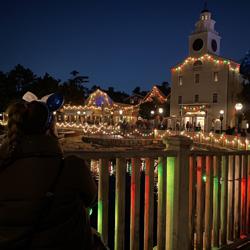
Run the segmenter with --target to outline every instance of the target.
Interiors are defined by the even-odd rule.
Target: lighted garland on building
[[[190,63],[193,63],[197,61],[202,61],[207,60],[208,62],[212,62],[216,64],[217,65],[228,65],[230,70],[238,73],[240,65],[236,63],[226,59],[222,60],[221,59],[217,59],[211,55],[207,54],[206,54],[202,56],[197,58],[198,57],[189,57],[180,65],[172,69],[173,71],[177,71],[177,72],[182,70],[184,66],[185,66]],[[236,66],[237,67],[233,67],[232,64],[235,64]]]
[[[146,96],[143,102],[151,102],[153,101],[153,97],[155,97],[162,103],[164,103],[166,100],[167,99],[163,97],[159,90],[155,85],[152,90],[148,95],[149,96]]]
[[[69,123],[65,122],[63,123],[56,123],[57,128],[62,129],[77,129],[86,134],[91,134],[108,135],[113,136],[118,135],[122,135],[128,137],[136,135],[138,135],[142,137],[149,137],[153,136],[153,132],[147,133],[143,133],[141,132],[137,129],[135,129],[131,132],[126,132],[124,135],[119,125],[115,126],[101,124],[97,125],[90,125],[86,123],[85,124]]]

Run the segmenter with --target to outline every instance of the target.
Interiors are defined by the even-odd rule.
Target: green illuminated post
[[[100,159],[99,162],[99,175],[98,196],[98,231],[102,236],[103,239],[106,244],[108,243],[108,203],[109,197],[108,199],[109,193],[109,161],[106,159]]]
[[[190,149],[192,141],[186,137],[182,136],[175,136],[173,137],[167,137],[164,141],[167,145],[167,149],[176,151],[177,155],[176,157],[168,157],[167,160],[167,212],[166,237],[166,250],[173,250],[177,249],[188,250],[190,245],[190,235],[189,212],[189,163]]]
[[[159,157],[158,160],[158,200],[157,219],[157,250],[164,250],[166,242],[165,238],[166,236],[165,232],[166,226],[166,180],[167,182],[166,175],[166,167],[167,169],[166,162],[166,158],[164,157]]]

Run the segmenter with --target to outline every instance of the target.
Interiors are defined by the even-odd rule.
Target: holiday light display
[[[226,59],[218,59],[208,54],[206,54],[202,56],[197,58],[193,57],[189,57],[181,64],[174,68],[172,68],[172,71],[177,72],[181,71],[184,67],[185,66],[190,63],[194,63],[198,61],[204,62],[204,61],[213,63],[217,65],[228,65],[230,70],[238,73],[240,65],[236,63]],[[235,65],[237,66],[232,66]]]
[[[103,135],[116,136],[121,135],[125,137],[137,136],[144,137],[151,137],[153,136],[153,132],[145,133],[140,132],[137,128],[132,131],[124,133],[121,130],[120,125],[112,126],[114,125],[107,125],[103,123],[101,123],[98,125],[91,125],[87,123],[83,124],[69,123],[65,122],[63,123],[56,123],[57,128],[60,129],[76,129],[85,134],[89,134],[94,135],[94,134]]]
[[[163,93],[161,92],[157,86],[154,86],[151,91],[147,94],[143,101],[144,102],[152,102],[153,100],[153,98],[155,98],[161,103],[163,103],[167,101],[167,99]]]
[[[250,150],[250,146],[249,141],[247,138],[243,138],[236,135],[235,136],[222,134],[218,134],[211,132],[209,134],[202,132],[194,132],[180,131],[182,132],[177,131],[167,130],[165,133],[161,134],[157,134],[157,138],[162,138],[168,136],[173,136],[177,134],[189,137],[189,138],[195,142],[200,143],[209,144],[216,147],[221,147],[232,148],[240,150]]]

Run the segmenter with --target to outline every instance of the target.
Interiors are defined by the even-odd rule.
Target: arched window
[[[198,60],[194,62],[193,66],[195,67],[202,66],[202,61]]]

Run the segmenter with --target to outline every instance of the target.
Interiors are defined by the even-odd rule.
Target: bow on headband
[[[34,94],[32,92],[28,91],[23,95],[22,99],[26,101],[26,102],[30,102],[35,101],[42,102],[47,105],[48,108],[50,112],[51,112],[55,111],[59,109],[63,106],[64,102],[64,100],[63,96],[59,93],[53,93],[45,96],[40,99]]]

